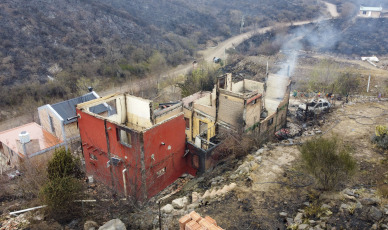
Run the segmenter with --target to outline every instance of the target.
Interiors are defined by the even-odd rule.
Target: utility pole
[[[369,75],[367,87],[367,92],[369,92],[370,83],[371,75]]]
[[[240,27],[240,35],[242,33],[245,22],[244,15],[242,15]]]

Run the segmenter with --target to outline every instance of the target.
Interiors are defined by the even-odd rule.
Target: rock
[[[381,227],[383,229],[388,229],[388,225],[384,224],[382,224]]]
[[[310,225],[313,225],[317,222],[314,220],[310,220],[308,221]]]
[[[195,192],[192,192],[192,203],[195,203],[197,200],[198,202],[198,200],[200,197],[199,193]]]
[[[341,204],[340,209],[348,209],[348,205],[346,204]]]
[[[315,230],[324,230],[319,226],[321,225],[317,225],[312,229]]]
[[[172,201],[172,206],[176,209],[181,209],[185,207],[189,202],[187,197],[181,197],[183,198],[178,198]]]
[[[307,207],[311,206],[310,205],[310,203],[308,202],[304,202],[303,205]]]
[[[362,209],[363,207],[363,205],[359,202],[356,203],[356,208],[358,209]]]
[[[298,230],[304,230],[308,228],[310,226],[307,224],[301,224],[298,226]]]
[[[303,213],[299,213],[295,216],[294,221],[295,223],[300,224],[302,223]]]
[[[343,194],[343,197],[346,199],[356,201],[356,198],[354,196],[346,195],[348,194]]]
[[[378,225],[377,224],[373,224],[371,228],[371,230],[377,230],[378,229]]]
[[[121,220],[117,219],[113,219],[107,222],[102,226],[97,230],[126,230],[126,228],[124,224]]]
[[[376,205],[380,203],[380,199],[376,198],[364,198],[361,200],[361,204],[366,205]]]
[[[258,164],[260,164],[262,161],[262,157],[260,156],[256,156],[255,158],[255,162]]]
[[[324,209],[331,209],[331,206],[327,204],[322,204],[321,208]]]
[[[92,221],[88,220],[90,221],[86,221],[84,224],[84,230],[94,230],[98,229],[99,226],[96,222]]]
[[[381,219],[383,214],[382,213],[379,209],[373,206],[370,209],[368,214],[369,218],[375,221],[377,221]]]
[[[199,202],[197,202],[195,203],[190,204],[187,206],[187,210],[193,210],[197,208],[198,206],[199,208]]]
[[[343,190],[343,193],[349,196],[353,196],[353,197],[357,195],[351,190],[352,189],[347,188]]]
[[[286,217],[288,214],[285,212],[281,212],[278,214],[282,217]]]
[[[286,218],[287,224],[287,226],[290,226],[294,224],[294,222],[292,218]]]
[[[264,153],[264,148],[260,148],[262,149],[257,150],[255,154],[256,155],[260,155]]]
[[[161,212],[169,214],[170,213],[174,210],[174,207],[170,204],[168,204],[166,205],[161,208]]]

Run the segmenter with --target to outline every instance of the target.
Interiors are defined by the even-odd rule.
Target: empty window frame
[[[165,167],[160,170],[156,172],[158,178],[159,177],[160,177],[166,173],[166,167]]]
[[[92,160],[97,161],[97,158],[94,154],[90,153],[89,154],[89,158]]]
[[[55,133],[55,129],[53,121],[53,119],[49,114],[48,118],[49,116],[49,122],[52,134],[53,133]]]
[[[273,118],[271,118],[268,122],[268,126],[272,125],[273,123]]]
[[[116,129],[117,133],[117,140],[123,145],[128,147],[132,147],[131,134],[128,132],[122,129],[118,128]]]
[[[186,130],[189,130],[190,128],[190,119],[188,118],[184,118],[185,120]]]

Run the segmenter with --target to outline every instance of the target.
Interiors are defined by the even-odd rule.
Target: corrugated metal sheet
[[[76,121],[77,120],[73,119],[69,121],[68,118],[75,117],[76,115],[76,105],[82,103],[92,100],[97,99],[96,95],[92,92],[82,96],[65,101],[61,102],[51,105],[54,110],[64,119],[64,124],[68,124]],[[98,114],[108,111],[108,109],[107,105],[101,104],[90,108],[90,112],[92,112]]]

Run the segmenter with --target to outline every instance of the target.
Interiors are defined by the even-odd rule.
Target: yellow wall
[[[198,135],[200,134],[200,122],[206,123],[207,125],[208,130],[207,131],[207,139],[209,142],[211,137],[215,136],[215,121],[207,117],[203,116],[199,114],[194,111],[193,124],[193,134],[192,139],[193,139]]]

